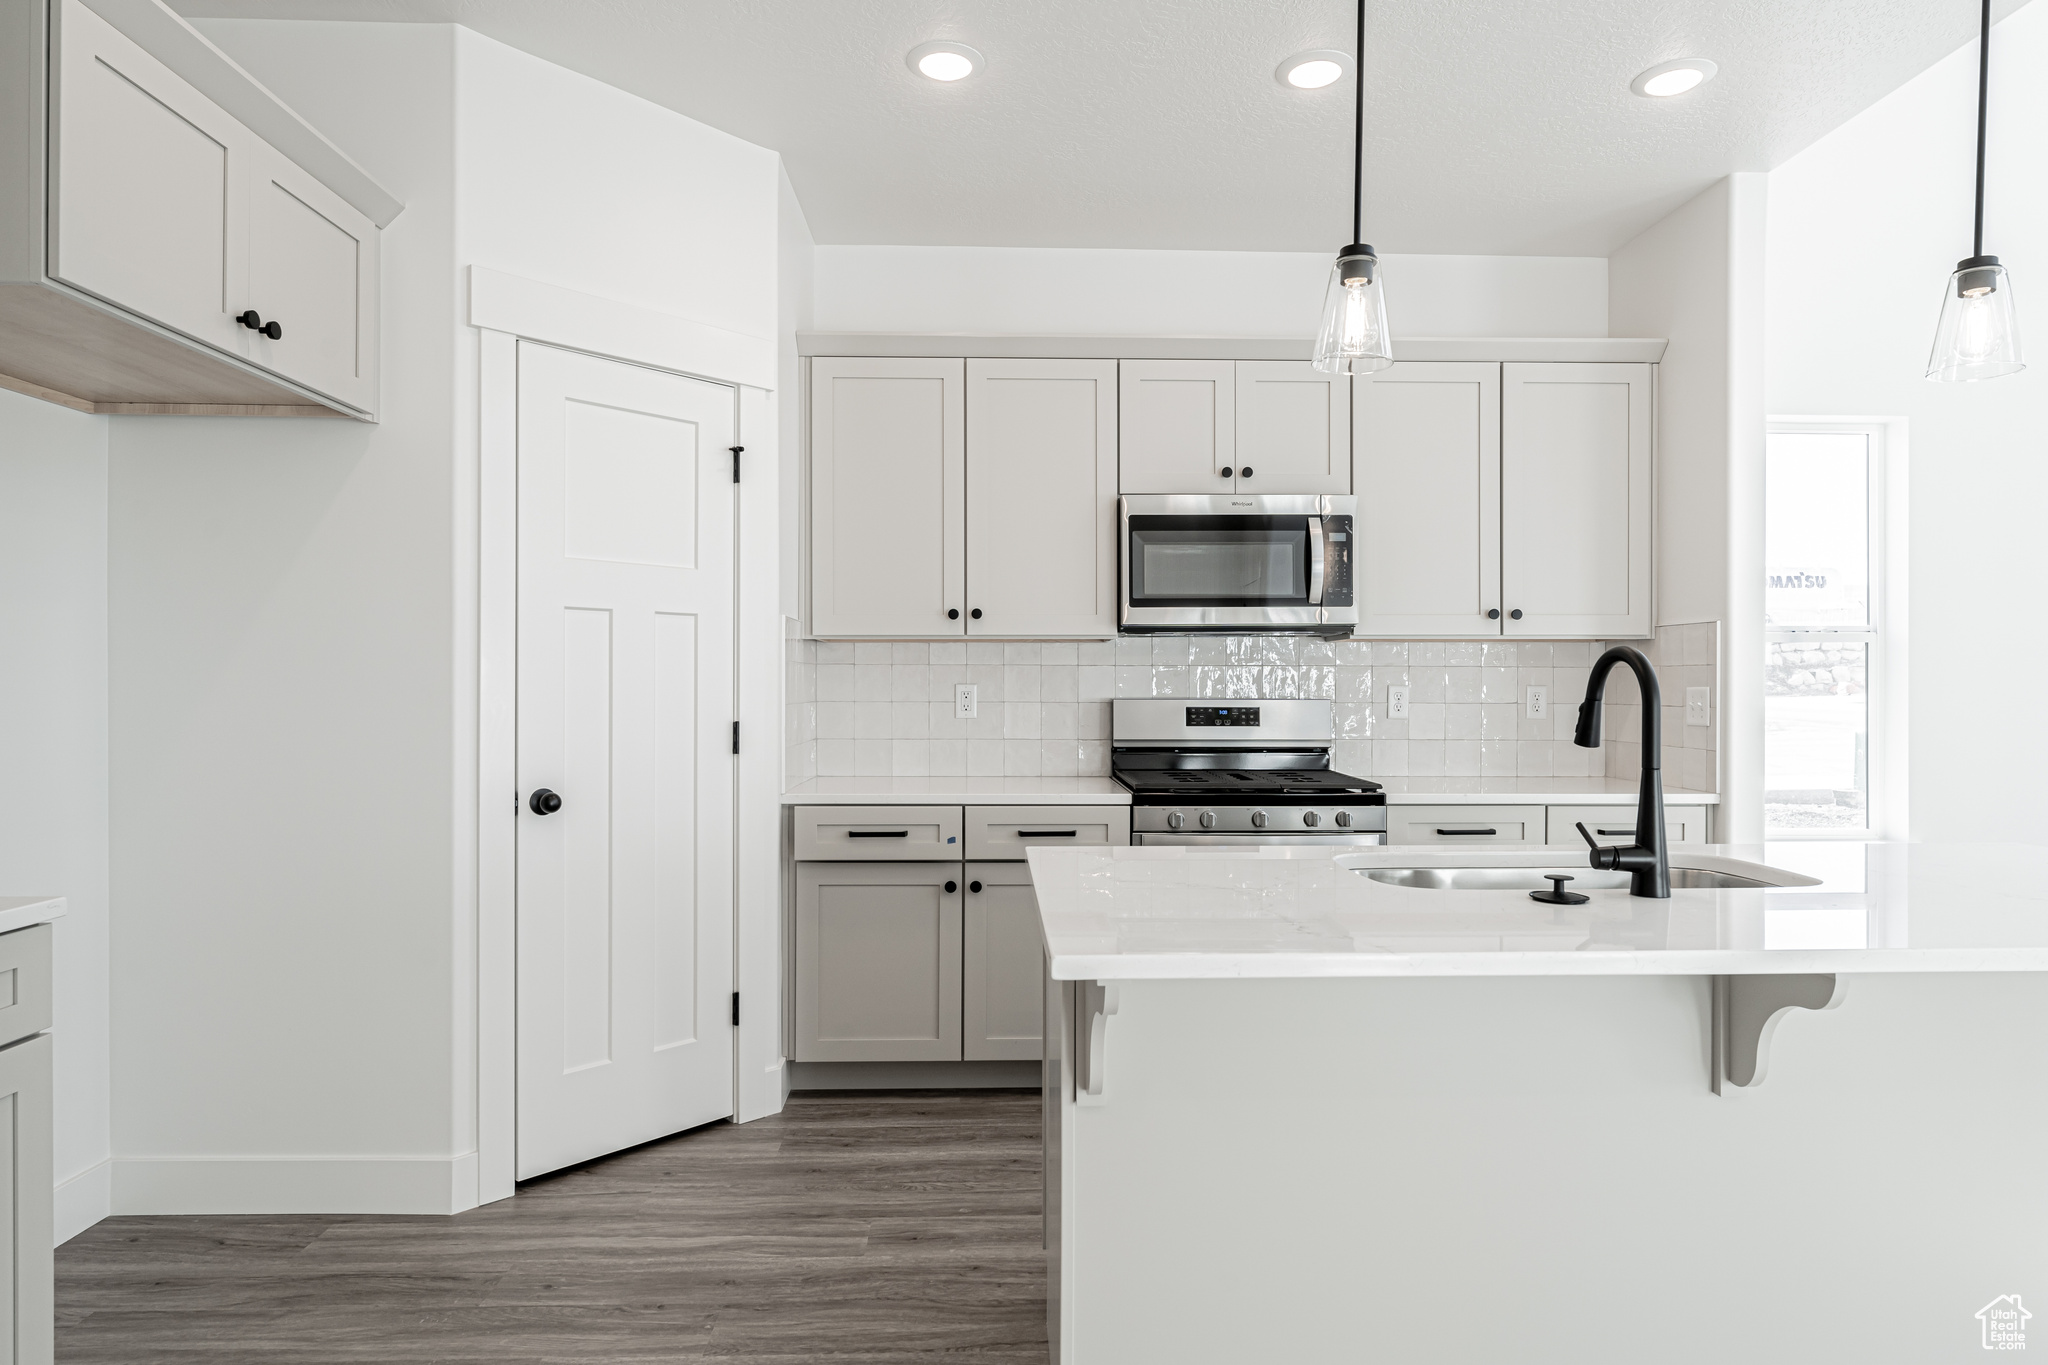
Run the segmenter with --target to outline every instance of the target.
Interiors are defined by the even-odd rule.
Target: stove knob
[[[1178,811],[1173,811],[1166,818],[1166,822],[1169,829],[1177,830],[1183,827],[1185,821],[1182,813]]]
[[[1337,826],[1348,828],[1352,822],[1352,815],[1347,811],[1340,811],[1334,815],[1334,822]]]
[[[1214,811],[1203,811],[1199,817],[1199,824],[1206,829],[1215,827],[1216,822],[1216,817]]]
[[[1311,810],[1304,813],[1302,818],[1305,826],[1313,828],[1319,825],[1321,817],[1317,812]]]
[[[1254,811],[1250,817],[1252,825],[1256,828],[1265,828],[1268,823],[1268,814],[1264,811]]]

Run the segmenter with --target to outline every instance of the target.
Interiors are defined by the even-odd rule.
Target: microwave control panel
[[[1354,605],[1354,518],[1349,515],[1331,515],[1323,519],[1326,554],[1323,605],[1327,607],[1348,607]]]

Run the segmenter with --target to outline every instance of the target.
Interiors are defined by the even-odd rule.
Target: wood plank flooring
[[[57,1250],[58,1359],[66,1364],[203,1361],[216,1365],[324,1365],[328,1362],[437,1362],[449,1365],[525,1365],[529,1362],[731,1362],[735,1365],[909,1365],[947,1360],[992,1365],[1046,1361],[1039,1098],[1036,1092],[799,1093],[782,1115],[744,1125],[717,1124],[526,1185],[517,1197],[452,1217],[256,1216],[121,1217],[104,1221]]]

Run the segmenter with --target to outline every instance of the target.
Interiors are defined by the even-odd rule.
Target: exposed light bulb
[[[1925,377],[1944,382],[1968,382],[2004,376],[2023,369],[2010,277],[1995,256],[1972,257],[1960,262],[1944,293],[1944,303]]]
[[[1368,246],[1354,245],[1341,254],[1333,269],[1312,362],[1316,369],[1339,374],[1369,373],[1385,368],[1393,362],[1377,259]]]

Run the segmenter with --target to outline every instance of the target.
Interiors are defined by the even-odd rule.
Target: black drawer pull
[[[1049,837],[1077,837],[1078,831],[1073,829],[1063,830],[1020,830],[1016,831],[1019,838]]]
[[[850,830],[847,836],[851,838],[907,838],[909,830],[890,831],[872,831]]]
[[[1609,829],[1601,828],[1594,831],[1600,835],[1610,837],[1633,836],[1635,832],[1634,827],[1623,829]]]
[[[1498,834],[1498,830],[1493,828],[1455,829],[1437,828],[1436,833],[1440,836],[1493,836]]]

